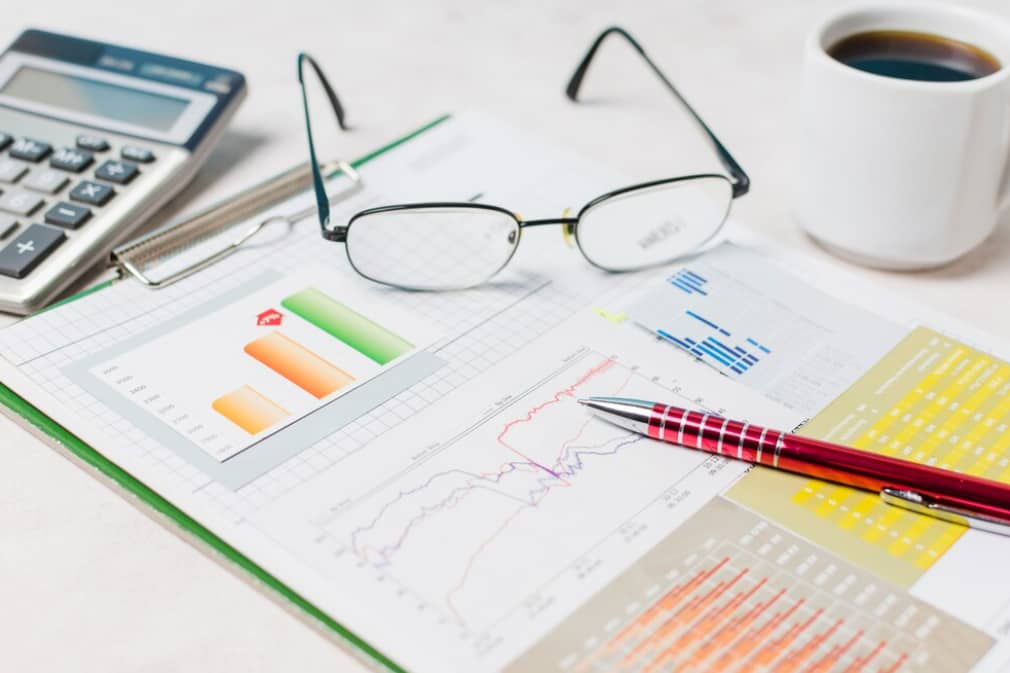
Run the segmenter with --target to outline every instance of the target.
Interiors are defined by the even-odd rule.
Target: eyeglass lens
[[[727,179],[716,175],[695,177],[632,190],[601,200],[588,208],[581,214],[576,231],[578,244],[584,255],[597,266],[614,271],[628,271],[665,263],[694,251],[718,232],[728,212],[732,197],[732,185]]]
[[[506,212],[488,208],[423,206],[374,211],[361,214],[351,222],[347,232],[346,247],[348,258],[359,273],[375,281],[409,289],[426,290],[467,288],[482,283],[498,272],[510,259],[519,242],[519,227],[515,218]]]

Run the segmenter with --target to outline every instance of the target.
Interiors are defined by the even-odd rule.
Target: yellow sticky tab
[[[598,316],[614,324],[622,324],[627,318],[626,314],[611,312],[599,307],[594,307],[593,310]]]

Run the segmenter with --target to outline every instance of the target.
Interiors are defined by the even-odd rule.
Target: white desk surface
[[[626,3],[579,0],[563,3],[479,3],[451,0],[407,3],[294,0],[273,3],[242,0],[174,0],[170,3],[33,1],[5,13],[0,42],[8,43],[22,27],[35,26],[207,61],[243,70],[251,84],[249,97],[207,167],[165,215],[208,204],[257,179],[307,158],[295,78],[295,55],[300,48],[312,52],[326,66],[348,109],[354,132],[332,138],[349,158],[444,112],[477,105],[644,178],[710,168],[715,164],[682,114],[628,51],[613,43],[588,81],[586,93],[599,104],[623,106],[627,124],[618,128],[593,127],[561,96],[564,80],[599,29],[617,22],[641,40],[753,176],[753,191],[736,205],[735,215],[788,246],[806,250],[826,264],[838,264],[800,233],[789,212],[801,43],[813,20],[837,3],[805,0],[769,4],[734,0],[691,0]],[[132,504],[8,421],[0,419],[0,668],[11,671],[215,671],[270,672],[359,671],[364,669],[330,642],[137,510]],[[998,231],[978,250],[947,268],[927,273],[895,274],[859,270],[885,287],[946,310],[1006,338],[1010,336],[1010,213],[1005,213]],[[1010,16],[1006,0],[967,2]]]

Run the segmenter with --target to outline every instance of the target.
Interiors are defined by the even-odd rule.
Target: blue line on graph
[[[670,280],[670,283],[679,289],[689,294],[693,294],[696,290],[696,289],[688,285],[683,283],[678,279],[675,278]]]
[[[691,345],[690,345],[668,333],[663,330],[657,330],[657,334],[666,339],[682,347],[687,350],[691,351]]]
[[[740,360],[740,356],[723,344],[717,340],[711,337],[708,337],[705,342],[712,347],[717,347],[720,352],[732,361]]]
[[[686,310],[686,314],[692,317],[714,329],[718,330],[719,328],[716,324],[702,317],[696,313],[690,310]]]
[[[702,343],[697,347],[727,367],[731,366],[734,363],[706,343]]]
[[[680,289],[686,293],[691,294],[698,293],[696,294],[708,295],[701,287],[706,281],[702,280],[700,281],[694,276],[688,274],[683,271],[681,271],[667,279],[671,284]]]
[[[731,336],[731,333],[728,331],[722,328],[719,328],[719,332],[724,335],[727,336]]]
[[[731,366],[730,369],[735,372],[739,374],[743,374],[745,370],[742,370],[735,366]]]
[[[700,282],[688,274],[680,273],[677,277],[680,281],[693,287],[701,291],[704,282]]]
[[[734,362],[734,366],[738,367],[743,370],[746,370],[750,368],[751,364],[742,359]]]
[[[734,346],[734,350],[741,354],[745,356],[749,353],[744,349],[738,346]]]
[[[681,282],[679,279],[675,278],[670,281],[670,284],[679,289],[683,290],[689,294],[694,294],[694,288],[687,284]]]
[[[685,269],[681,272],[690,276],[695,279],[699,282],[703,284],[709,282],[705,278],[689,270]]]
[[[750,337],[749,337],[745,340],[749,343],[755,346],[766,354],[770,354],[772,352],[768,348],[759,343]]]

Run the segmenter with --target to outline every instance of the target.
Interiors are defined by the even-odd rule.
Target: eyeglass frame
[[[596,197],[584,205],[574,217],[543,218],[526,220],[508,209],[491,204],[443,201],[393,204],[365,209],[352,216],[346,225],[333,225],[330,218],[330,198],[327,194],[315,149],[304,77],[304,64],[309,64],[322,85],[341,130],[348,130],[344,108],[318,63],[308,54],[302,51],[298,56],[298,79],[301,89],[313,182],[322,237],[326,240],[345,243],[345,251],[352,268],[364,278],[393,287],[406,287],[367,275],[356,266],[346,244],[349,230],[356,220],[374,214],[411,210],[423,210],[441,208],[476,209],[493,211],[507,216],[516,222],[518,237],[509,256],[477,286],[495,276],[510,262],[518,248],[523,228],[548,225],[561,225],[565,227],[565,234],[573,237],[583,257],[593,266],[609,272],[627,271],[632,269],[616,269],[600,264],[588,255],[579,241],[578,224],[584,213],[604,202],[625,194],[654,187],[702,179],[717,178],[727,180],[731,189],[731,197],[721,221],[711,234],[690,250],[671,258],[643,265],[633,270],[639,270],[669,263],[701,248],[719,234],[728,218],[732,201],[748,193],[751,181],[748,175],[710,128],[634,38],[624,28],[613,26],[604,30],[595,40],[577,67],[565,88],[565,94],[572,102],[578,102],[578,93],[590,65],[601,45],[610,35],[618,35],[631,45],[665,86],[688,112],[709,140],[720,162],[729,174],[701,173],[658,179],[619,188]],[[448,290],[461,288],[439,288]]]

